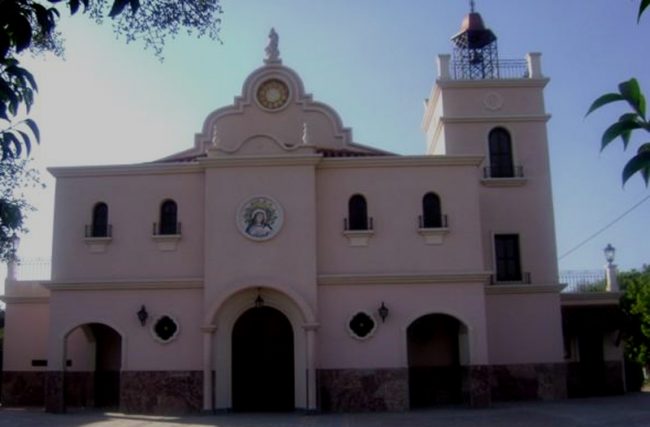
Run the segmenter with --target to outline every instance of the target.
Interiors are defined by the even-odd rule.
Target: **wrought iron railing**
[[[152,230],[153,235],[182,235],[182,222],[176,222],[178,223],[166,224],[153,223],[153,232]]]
[[[606,292],[606,278],[604,270],[567,270],[560,272],[559,283],[567,285],[562,292],[569,293]]]
[[[524,173],[523,166],[490,166],[484,167],[483,174],[485,179],[496,178],[524,178]]]
[[[112,224],[102,225],[92,224],[94,225],[85,225],[85,238],[108,238],[112,237]]]
[[[348,218],[344,218],[344,231],[370,231],[374,230],[374,222],[373,217],[367,217],[365,223],[366,224],[354,224],[357,225],[353,228],[350,228],[350,222]]]
[[[427,219],[426,224],[422,215],[418,215],[418,224],[419,228],[424,229],[448,228],[448,218],[446,214],[439,217],[440,218]],[[438,221],[435,220],[438,219]]]
[[[512,59],[503,59],[498,61],[495,69],[489,73],[485,73],[481,79],[525,79],[530,78],[528,67],[528,63],[526,60]],[[469,80],[467,70],[467,64],[457,61],[452,61],[453,77],[456,80]]]

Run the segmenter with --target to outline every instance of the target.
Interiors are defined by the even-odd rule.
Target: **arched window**
[[[494,128],[489,135],[489,147],[490,169],[489,177],[495,178],[514,177],[514,170],[511,138],[510,134],[505,128]]]
[[[361,195],[358,194],[351,197],[348,204],[348,230],[369,230],[369,223],[367,213],[367,206],[366,199]]]
[[[443,227],[443,219],[441,211],[441,205],[439,196],[432,192],[425,194],[422,200],[422,214],[420,228],[439,228]]]
[[[165,200],[162,204],[160,208],[160,213],[159,234],[164,235],[169,235],[180,234],[179,225],[177,221],[177,204],[172,200]]]
[[[109,237],[108,212],[108,208],[107,204],[103,202],[98,202],[94,207],[92,213],[91,233],[89,237]]]

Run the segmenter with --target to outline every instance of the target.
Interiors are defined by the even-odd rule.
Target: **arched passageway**
[[[65,347],[66,363],[64,381],[64,406],[79,406],[118,409],[120,401],[120,374],[122,362],[122,339],[119,333],[109,326],[98,323],[91,323],[82,325],[72,330],[66,337]]]
[[[241,315],[234,324],[232,335],[232,406],[234,411],[294,411],[294,343],[291,323],[283,313],[273,307],[263,306],[250,308]]]
[[[467,360],[467,329],[459,320],[451,316],[443,314],[429,314],[419,318],[410,324],[407,330],[407,339],[409,374],[409,395],[411,408],[418,408],[463,403],[463,366]]]

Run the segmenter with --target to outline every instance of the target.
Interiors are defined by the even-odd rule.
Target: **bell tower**
[[[545,110],[543,91],[550,79],[543,76],[541,68],[541,53],[528,53],[525,59],[503,59],[498,55],[497,36],[488,27],[472,1],[470,11],[464,18],[459,32],[451,38],[454,55],[444,54],[438,56],[438,76],[430,96],[426,101],[422,127],[426,135],[426,154],[431,155],[454,156],[480,156],[483,160],[476,179],[480,182],[480,196],[482,239],[485,265],[494,272],[494,282],[524,283],[556,283],[558,278],[546,123],[550,117]],[[504,260],[499,258],[499,252],[512,254],[512,259]],[[498,266],[506,264],[514,266],[504,273]]]
[[[475,6],[474,1],[471,1],[471,11],[464,19],[462,23],[460,32],[451,38],[454,48],[453,52],[454,70],[454,75],[458,78],[473,80],[496,78],[499,76],[497,38],[493,32],[485,27],[483,20],[480,14],[475,12]]]

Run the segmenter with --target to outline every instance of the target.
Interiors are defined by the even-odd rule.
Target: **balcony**
[[[344,218],[343,225],[343,234],[348,240],[349,246],[356,247],[361,247],[368,246],[369,240],[374,234],[374,221],[372,217],[367,217],[363,224],[355,224],[352,228],[348,218]]]
[[[425,221],[421,214],[418,218],[418,232],[424,239],[426,245],[438,245],[443,243],[445,235],[449,233],[448,223],[448,219],[447,215],[442,215],[438,218],[429,219],[429,221]]]
[[[493,70],[485,74],[495,77],[483,77],[483,79],[527,79],[530,77],[527,60],[499,60]],[[456,61],[451,62],[453,80],[468,80],[465,65]]]
[[[94,224],[90,225],[86,225],[84,235],[85,236],[84,240],[91,253],[102,253],[106,251],[107,247],[112,242],[112,225],[108,224]]]
[[[438,56],[438,77],[440,81],[451,80],[459,81],[480,80],[521,80],[544,79],[541,69],[541,54],[537,53],[529,53],[525,59],[499,59],[495,62],[488,62],[485,66],[490,68],[480,72],[468,73],[464,66],[457,62],[452,60],[450,54],[442,54]]]
[[[560,272],[559,282],[566,285],[566,286],[562,293],[587,293],[606,292],[606,275],[605,270],[569,270]]]
[[[157,244],[160,251],[167,252],[176,250],[178,242],[180,241],[182,232],[182,224],[179,222],[175,223],[153,223],[152,234],[152,238]]]

